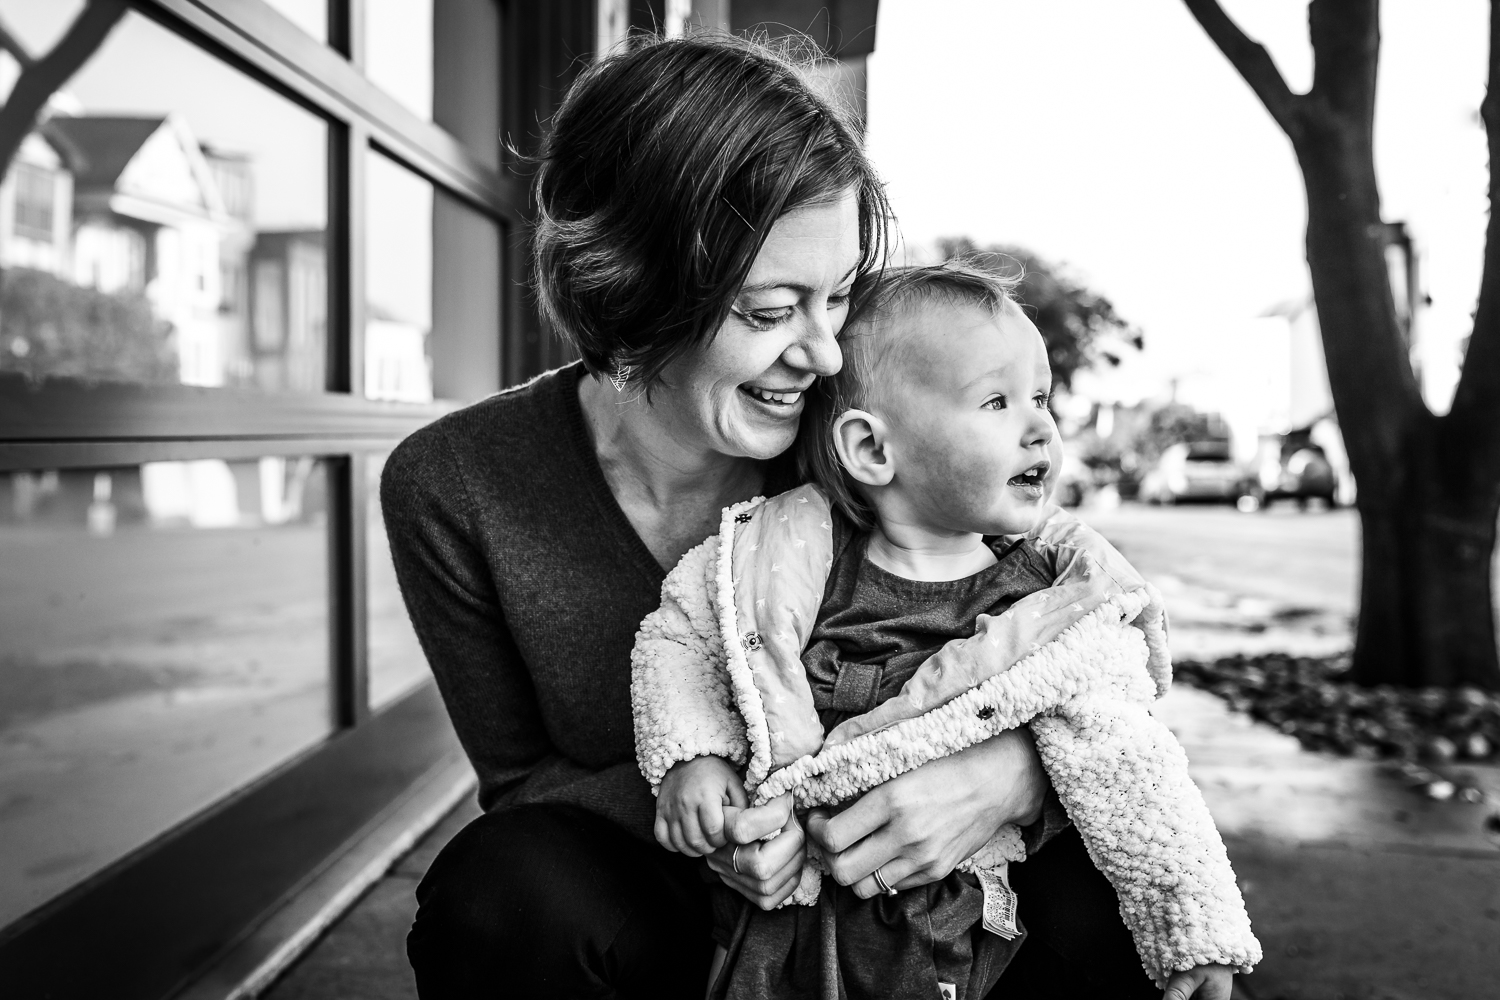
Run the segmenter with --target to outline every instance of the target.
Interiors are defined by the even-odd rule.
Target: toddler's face
[[[1010,534],[1028,531],[1039,521],[1048,485],[1061,469],[1057,430],[1048,408],[1052,379],[1044,342],[1034,324],[1011,302],[997,317],[970,305],[942,305],[924,308],[910,318],[916,326],[889,356],[894,368],[881,373],[880,408],[889,423],[895,461],[893,482],[913,513],[932,529],[989,534]]]

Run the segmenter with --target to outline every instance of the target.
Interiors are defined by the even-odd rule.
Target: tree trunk
[[[1363,535],[1361,606],[1352,670],[1360,683],[1449,686],[1467,684],[1500,690],[1491,572],[1500,497],[1500,166],[1500,0],[1492,0],[1490,67],[1484,118],[1490,141],[1491,208],[1484,277],[1469,353],[1449,415],[1435,417],[1423,402],[1397,320],[1385,258],[1385,237],[1373,157],[1375,90],[1380,38],[1377,0],[1311,0],[1308,21],[1315,56],[1313,89],[1302,95],[1291,93],[1263,46],[1246,36],[1214,0],[1185,0],[1186,5],[1291,139],[1305,181],[1308,203],[1307,255],[1336,413],[1356,480]]]
[[[1354,674],[1360,683],[1448,687],[1466,685],[1493,689],[1499,687],[1492,585],[1492,555],[1496,541],[1497,507],[1483,498],[1465,498],[1438,466],[1437,448],[1424,448],[1419,434],[1402,460],[1407,473],[1399,490],[1360,505],[1363,551],[1360,610],[1356,635]],[[1428,420],[1429,431],[1437,433],[1437,420]]]
[[[1497,497],[1494,485],[1470,474],[1473,457],[1442,418],[1433,416],[1421,399],[1397,321],[1390,288],[1371,145],[1358,125],[1313,119],[1295,144],[1308,192],[1307,252],[1334,401],[1358,490],[1363,541],[1360,610],[1353,660],[1354,678],[1361,683],[1418,686],[1472,685],[1500,691],[1500,671],[1491,588],[1491,560],[1496,538]]]

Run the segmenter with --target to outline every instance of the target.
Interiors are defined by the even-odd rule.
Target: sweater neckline
[[[665,572],[620,506],[609,486],[599,462],[578,397],[578,386],[585,372],[581,362],[575,362],[561,369],[557,382],[564,423],[576,462],[602,517],[625,543],[633,561],[643,572],[654,587],[659,587],[665,577]]]

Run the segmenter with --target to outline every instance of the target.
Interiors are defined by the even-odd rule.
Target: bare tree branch
[[[38,115],[49,99],[94,53],[129,8],[125,0],[91,0],[63,37],[46,55],[23,70],[0,112],[0,180],[4,179],[23,140],[34,126]]]
[[[29,68],[36,61],[31,54],[7,28],[0,20],[0,49],[11,54],[23,69]]]
[[[1490,209],[1479,298],[1472,335],[1448,419],[1452,432],[1466,439],[1475,452],[1476,473],[1500,480],[1500,0],[1491,0],[1489,65],[1486,95],[1481,105],[1481,117],[1488,136]]]
[[[1264,45],[1251,38],[1229,17],[1216,0],[1184,0],[1185,5],[1211,39],[1248,84],[1284,132],[1295,141],[1300,137],[1302,97],[1291,91]]]

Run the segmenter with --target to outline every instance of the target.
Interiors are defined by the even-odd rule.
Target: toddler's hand
[[[1175,973],[1169,978],[1163,1000],[1187,1000],[1191,997],[1197,1000],[1230,1000],[1234,970],[1228,966],[1218,965],[1203,965],[1184,971]]]
[[[660,785],[654,831],[656,839],[663,847],[693,857],[704,856],[726,845],[724,810],[726,806],[745,808],[748,802],[739,773],[731,763],[719,757],[704,756],[676,764],[668,770]]]

